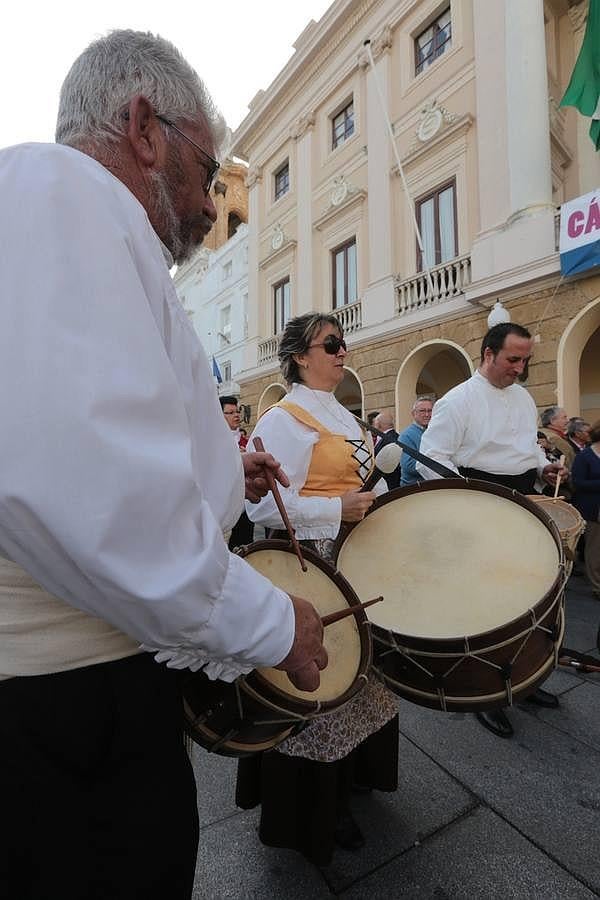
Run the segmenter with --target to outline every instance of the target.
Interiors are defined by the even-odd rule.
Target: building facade
[[[222,167],[212,190],[218,216],[215,225],[200,248],[189,261],[179,267],[174,276],[174,282],[179,297],[191,320],[209,358],[213,360],[222,380],[218,385],[219,394],[240,394],[240,386],[237,380],[244,364],[244,344],[248,335],[248,246],[246,166],[228,161]]]
[[[563,201],[600,187],[600,163],[586,132],[589,123],[574,110],[559,107],[583,37],[589,0],[503,0],[336,0],[318,23],[311,22],[296,41],[294,56],[267,90],[259,92],[234,136],[234,153],[248,161],[248,332],[239,384],[253,419],[284,392],[276,359],[277,338],[288,317],[313,310],[336,313],[348,339],[347,375],[336,395],[348,407],[363,414],[373,409],[394,408],[398,426],[408,422],[415,394],[441,394],[474,371],[490,308],[499,297],[514,320],[530,328],[537,338],[528,384],[539,408],[559,402],[572,414],[600,417],[600,330],[600,277],[561,283],[557,241],[557,210]],[[422,235],[422,248],[415,237],[415,220]]]

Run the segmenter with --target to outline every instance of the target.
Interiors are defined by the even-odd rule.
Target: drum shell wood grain
[[[281,689],[257,669],[231,683],[210,680],[202,672],[194,673],[188,672],[182,679],[182,691],[184,704],[184,728],[191,739],[208,750],[225,756],[242,757],[273,748],[291,734],[299,730],[314,717],[335,710],[352,698],[364,686],[372,660],[372,642],[369,622],[363,609],[345,621],[356,621],[358,634],[359,658],[355,660],[356,675],[347,689],[331,700],[317,701],[310,699],[310,694],[295,696],[290,683],[290,692]],[[308,566],[321,572],[335,587],[342,606],[357,606],[360,601],[350,585],[333,567],[309,550],[302,550]],[[254,553],[274,554],[275,561],[280,553],[294,559],[298,567],[298,583],[302,587],[302,572],[293,550],[287,541],[267,540],[255,543],[241,550],[240,554],[250,562]],[[319,609],[319,597],[310,597],[320,614],[332,611]],[[329,666],[337,663],[330,658]],[[336,628],[339,623],[328,628]]]
[[[374,515],[386,504],[401,504],[405,498],[413,497],[412,504],[419,502],[419,494],[442,498],[448,490],[473,491],[494,495],[515,504],[542,522],[556,548],[556,571],[548,590],[527,611],[492,629],[457,637],[432,637],[404,633],[399,625],[389,629],[373,623],[374,666],[395,693],[419,705],[446,711],[483,711],[504,707],[524,698],[542,682],[556,664],[558,650],[564,629],[564,591],[565,575],[562,541],[557,528],[535,505],[522,496],[502,487],[483,482],[448,479],[396,490],[380,497],[368,515]],[[360,524],[348,530],[338,541],[335,557],[342,572],[351,577],[344,564],[360,536]],[[371,590],[386,594],[374,580]],[[361,595],[361,584],[354,583]],[[382,555],[381,566],[387,563]]]

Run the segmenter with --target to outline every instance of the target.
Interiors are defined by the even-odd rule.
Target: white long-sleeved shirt
[[[462,466],[491,473],[517,475],[534,468],[540,473],[547,464],[547,459],[537,443],[537,411],[532,397],[523,386],[516,384],[501,389],[495,387],[477,371],[471,378],[452,389],[436,402],[431,420],[421,439],[420,452],[456,471]],[[417,462],[416,468],[426,480],[440,477],[423,463]]]
[[[264,414],[254,429],[250,441],[257,436],[261,438],[266,450],[274,455],[281,463],[290,481],[290,488],[280,488],[283,502],[298,539],[335,539],[341,523],[341,499],[337,497],[332,498],[299,496],[299,492],[305,484],[314,446],[319,438],[318,432],[302,423],[283,409],[275,407]],[[336,434],[342,434],[351,440],[361,440],[364,436],[360,426],[351,413],[337,401],[333,393],[309,389],[301,384],[295,383],[285,399],[301,407],[327,429]],[[284,529],[283,523],[271,494],[267,494],[257,505],[246,502],[246,511],[252,521],[267,528]]]
[[[20,566],[60,603],[105,621],[178,666],[208,664],[209,675],[229,679],[258,665],[275,664],[287,655],[294,637],[294,612],[289,598],[227,549],[221,532],[232,527],[242,510],[244,486],[240,454],[223,419],[207,359],[174,290],[159,240],[139,202],[119,180],[90,157],[66,146],[28,144],[0,151],[0,555]],[[37,613],[35,596],[12,604],[9,591],[0,596],[0,675],[19,675],[20,646],[31,659]],[[64,658],[45,663],[44,672],[87,664],[85,659],[72,663],[66,646]],[[51,614],[43,627],[61,629]]]

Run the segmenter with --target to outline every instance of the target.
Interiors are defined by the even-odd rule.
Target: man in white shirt
[[[265,493],[264,464],[288,483],[271,456],[240,453],[223,421],[208,363],[174,290],[168,268],[197,249],[217,217],[209,189],[219,165],[213,157],[225,126],[199,78],[171,44],[150,34],[119,30],[93,43],[75,62],[61,90],[56,144],[27,144],[0,151],[0,339],[2,447],[0,471],[0,789],[5,827],[0,865],[1,894],[16,898],[166,898],[180,900],[191,897],[198,832],[194,779],[181,735],[182,707],[175,668],[203,668],[209,677],[229,680],[260,665],[279,665],[301,689],[314,690],[326,661],[319,616],[309,602],[288,596],[227,550],[222,534],[238,519],[245,497],[255,501]]]
[[[517,382],[526,369],[532,354],[533,341],[529,332],[518,324],[506,323],[489,329],[482,342],[480,367],[471,378],[451,390],[436,402],[430,423],[421,440],[420,452],[467,477],[476,478],[503,485],[526,494],[533,493],[536,476],[553,485],[559,472],[563,478],[568,471],[557,464],[549,463],[537,442],[537,412],[533,399],[524,387]],[[479,721],[497,736],[512,737],[513,729],[505,713],[499,710],[494,712],[476,714]],[[558,705],[556,698],[539,688],[529,699],[541,705],[554,707]],[[438,478],[437,474],[419,461],[416,469],[426,479]]]

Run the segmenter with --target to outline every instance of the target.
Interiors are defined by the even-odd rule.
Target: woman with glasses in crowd
[[[375,788],[392,792],[397,786],[398,730],[397,699],[372,675],[366,687],[341,709],[312,721],[303,731],[280,744],[274,751],[239,762],[236,801],[243,809],[262,804],[259,835],[264,844],[297,850],[316,865],[328,865],[335,845],[354,850],[365,844],[363,836],[349,809],[351,791]],[[309,313],[289,321],[279,344],[280,369],[290,389],[287,396],[262,416],[251,437],[260,436],[266,449],[279,460],[290,481],[290,487],[280,492],[297,538],[327,561],[332,559],[333,544],[343,522],[360,522],[375,498],[374,492],[358,493],[373,467],[372,443],[351,413],[335,399],[334,392],[343,379],[346,347],[338,320],[334,316]],[[281,530],[284,526],[271,494],[255,505],[246,505],[250,519],[268,529]]]

